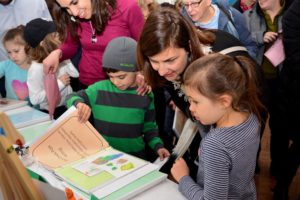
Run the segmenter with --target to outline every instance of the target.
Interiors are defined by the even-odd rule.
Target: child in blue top
[[[25,49],[26,43],[23,37],[24,26],[21,25],[15,28],[10,29],[5,35],[2,42],[7,52],[9,59],[4,61],[0,62],[0,78],[5,76],[5,83],[6,97],[11,99],[24,100],[29,100],[29,94],[27,85],[26,80],[27,82],[27,73],[31,63],[29,56],[26,54]]]
[[[257,82],[255,74],[254,64],[247,58],[242,56],[232,57],[220,54],[212,54],[202,57],[193,62],[187,69],[183,78],[184,88],[189,99],[190,104],[189,108],[195,119],[206,125],[212,125],[209,131],[202,139],[198,153],[199,159],[197,178],[197,183],[189,176],[189,170],[185,162],[182,158],[177,160],[173,166],[171,172],[175,180],[179,182],[179,191],[188,199],[234,199],[238,200],[243,199],[256,200],[256,191],[254,179],[254,174],[256,162],[256,157],[259,145],[260,137],[260,123],[261,119],[260,112],[264,108],[258,97],[258,91]]]

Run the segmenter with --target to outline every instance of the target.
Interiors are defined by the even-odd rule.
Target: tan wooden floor
[[[258,200],[272,200],[273,194],[271,189],[272,189],[275,183],[269,173],[270,159],[270,151],[269,153],[270,145],[270,131],[268,127],[267,126],[262,139],[262,148],[259,159],[260,171],[260,173],[256,175],[256,183],[258,196]],[[298,172],[296,178],[295,177],[289,191],[289,199],[292,200],[299,200],[300,192],[300,170],[298,167]]]

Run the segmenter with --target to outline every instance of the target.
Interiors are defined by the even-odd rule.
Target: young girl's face
[[[6,41],[4,44],[6,50],[10,59],[15,63],[22,68],[26,69],[28,68],[29,58],[25,52],[25,46],[23,45],[17,44],[16,42],[12,41]]]
[[[119,72],[111,73],[113,72],[107,73],[111,82],[119,89],[121,90],[125,90],[131,87],[133,87],[137,86],[136,81],[136,72],[132,72],[118,71]]]
[[[158,72],[160,76],[162,76],[169,81],[174,81],[179,78],[179,77],[182,73],[186,67],[188,62],[188,53],[184,48],[180,48],[170,47],[153,56],[149,57],[149,60],[153,69]]]
[[[221,102],[216,100],[214,101],[201,94],[201,93],[192,87],[188,86],[190,87],[185,87],[185,92],[189,99],[190,106],[189,108],[193,116],[204,125],[218,124],[218,123],[222,118],[226,112],[225,108]]]
[[[61,7],[61,8],[65,8],[70,15],[76,17],[83,19],[90,19],[92,15],[92,5],[91,0],[56,0],[57,2]]]

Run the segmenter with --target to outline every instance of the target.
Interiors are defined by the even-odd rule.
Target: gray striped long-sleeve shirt
[[[204,199],[215,200],[235,199],[240,200],[247,199],[251,200],[256,199],[256,191],[254,179],[254,174],[256,162],[256,156],[258,149],[260,137],[259,136],[259,122],[255,115],[251,114],[247,120],[238,126],[222,128],[212,128],[208,134],[202,139],[199,152],[199,164],[197,178],[197,182],[196,184],[190,176],[185,176],[179,180],[179,190],[186,198],[196,200]]]

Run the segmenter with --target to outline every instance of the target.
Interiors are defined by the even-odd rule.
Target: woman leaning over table
[[[189,110],[189,103],[182,86],[182,76],[189,64],[195,60],[212,52],[217,52],[234,47],[238,47],[238,49],[227,54],[231,56],[242,56],[250,57],[246,49],[237,38],[226,32],[221,30],[212,31],[197,31],[195,27],[176,10],[168,8],[158,8],[149,15],[145,24],[138,43],[137,52],[137,57],[138,65],[144,73],[147,82],[153,89],[162,87],[167,90],[170,95],[170,100],[187,116],[193,119],[192,115]],[[263,79],[261,69],[256,65],[256,73],[257,73],[261,91],[263,88]],[[199,139],[195,138],[191,147],[196,149],[189,151],[196,153],[199,145]],[[194,164],[194,159],[199,155],[191,155],[190,164],[190,169]],[[200,125],[201,133],[201,137],[207,131],[206,127]],[[196,174],[197,166],[194,166],[194,169],[191,169],[192,176]]]

